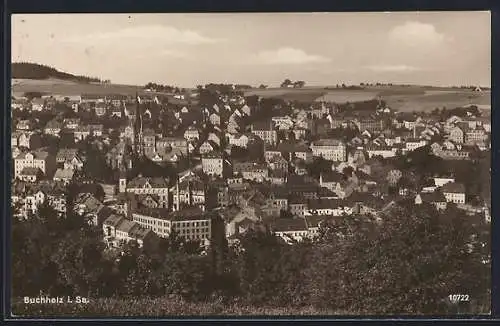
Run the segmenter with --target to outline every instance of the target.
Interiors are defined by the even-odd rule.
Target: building
[[[447,202],[451,202],[457,204],[464,204],[466,200],[465,186],[463,184],[454,182],[449,182],[451,183],[447,183],[442,186],[441,190],[445,197]]]
[[[14,159],[14,178],[16,178],[20,175],[24,168],[28,167],[33,168],[37,168],[41,170],[44,175],[49,175],[55,171],[56,167],[56,161],[54,156],[49,154],[47,151],[34,151],[32,152],[22,153]]]
[[[449,130],[448,140],[452,141],[455,143],[460,144],[464,143],[465,139],[464,131],[459,127],[457,125]]]
[[[210,241],[212,232],[212,216],[195,207],[196,208],[188,208],[175,212],[171,212],[165,209],[145,209],[136,211],[132,213],[133,220],[145,228],[151,230],[159,236],[165,238],[175,231],[177,235],[187,240],[196,240],[201,241],[205,244]]]
[[[127,183],[126,176],[121,176],[119,182],[119,190],[121,193],[124,189],[128,193],[132,193],[138,195],[144,195],[148,194],[157,196],[159,199],[159,206],[165,208],[169,208],[169,180],[166,178],[156,177],[154,178],[144,177],[140,175]]]
[[[410,138],[405,141],[405,149],[408,151],[412,151],[418,148],[426,146],[428,143],[428,141],[424,139],[418,139]]]
[[[186,206],[190,207],[193,206],[199,206],[204,208],[208,198],[207,193],[207,188],[205,184],[198,176],[194,175],[188,175],[180,179],[174,186],[169,189],[172,195],[172,208],[177,211]]]
[[[329,139],[322,139],[313,142],[310,147],[312,151],[313,156],[317,157],[321,157],[326,160],[338,162],[345,162],[347,159],[347,154],[346,147],[345,143],[339,140]]]
[[[286,243],[290,244],[301,241],[309,236],[309,231],[306,222],[304,218],[297,218],[293,219],[287,218],[281,218],[275,220],[271,225],[271,229],[274,234],[279,237],[283,239]]]
[[[142,247],[154,238],[153,232],[149,229],[143,227],[143,226],[136,222],[129,220],[122,216],[112,214],[104,221],[102,226],[103,228],[105,242],[110,246],[117,247],[123,243],[127,243],[131,241],[136,241],[140,247]]]
[[[217,176],[221,177],[228,176],[231,174],[230,168],[230,164],[224,157],[221,153],[212,152],[206,154],[202,156],[202,168],[204,173],[211,176]]]
[[[65,169],[80,170],[82,169],[84,164],[83,160],[80,156],[77,149],[73,149],[65,148],[59,150],[56,155],[56,162],[59,166],[63,166]]]
[[[55,119],[48,121],[44,129],[44,133],[47,134],[55,136],[59,136],[59,134],[61,131],[62,127],[62,123],[59,121]]]
[[[366,130],[370,132],[371,133],[377,133],[381,131],[385,128],[383,120],[369,119],[361,119],[359,120],[355,120],[354,122],[355,124],[358,128],[360,132],[362,132]]]
[[[198,129],[197,129],[193,126],[189,126],[184,133],[184,138],[188,141],[198,140],[200,138],[200,134]]]
[[[483,144],[487,141],[488,136],[486,132],[483,128],[478,128],[476,129],[469,129],[465,134],[465,143],[469,145],[479,144]]]
[[[273,127],[272,121],[259,121],[251,125],[251,132],[255,135],[262,139],[265,143],[272,145],[276,144],[278,139],[277,132]]]
[[[435,206],[437,210],[442,210],[446,209],[447,205],[447,200],[443,193],[439,191],[434,191],[436,192],[424,192],[417,195],[415,199],[415,204],[418,205],[425,203],[431,204]]]
[[[70,183],[74,175],[74,170],[72,169],[57,169],[54,175],[53,180],[59,182],[61,182],[67,185],[68,184]]]
[[[455,178],[439,177],[434,177],[434,182],[436,187],[441,187],[446,184],[449,183],[453,183],[455,182]]]

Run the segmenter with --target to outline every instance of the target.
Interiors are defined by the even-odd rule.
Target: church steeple
[[[135,115],[136,117],[134,126],[135,140],[135,150],[136,154],[140,157],[144,157],[144,151],[143,128],[143,118],[142,113],[141,100],[137,92],[136,93],[136,110]]]

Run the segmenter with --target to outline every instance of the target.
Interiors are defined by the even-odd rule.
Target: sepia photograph
[[[297,317],[438,316],[491,315],[491,15],[490,11],[407,12],[213,13],[11,14],[11,157],[10,294],[12,318],[125,317],[160,318]]]

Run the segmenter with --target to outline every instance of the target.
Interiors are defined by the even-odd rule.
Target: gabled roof
[[[441,189],[443,193],[465,193],[465,187],[463,184],[454,182],[449,182],[451,183],[447,183],[441,187],[443,188]]]
[[[420,198],[421,198],[423,202],[435,203],[442,202],[446,202],[446,199],[442,192],[438,191],[434,191],[436,192],[422,193],[420,194]]]
[[[115,214],[111,214],[103,223],[103,225],[115,227],[117,227],[125,218],[121,216]]]
[[[306,231],[308,230],[305,219],[303,218],[279,218],[281,219],[277,219],[271,223],[271,227],[274,232],[287,232],[302,231]]]
[[[343,180],[344,179],[344,175],[342,173],[335,171],[327,171],[329,172],[325,172],[321,173],[321,178],[323,182],[324,183],[335,182],[339,182]]]
[[[59,167],[55,173],[53,179],[70,179],[73,177],[74,173],[74,171],[70,169],[60,169]]]

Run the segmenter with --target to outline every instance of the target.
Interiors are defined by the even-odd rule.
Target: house
[[[449,183],[453,183],[455,182],[455,178],[449,177],[434,177],[434,182],[436,187],[441,187],[446,184]]]
[[[472,129],[468,129],[465,134],[465,137],[464,142],[469,145],[479,144],[483,144],[487,141],[488,136],[486,132],[483,127],[477,127],[479,128]]]
[[[59,134],[62,128],[62,123],[59,121],[55,119],[48,121],[44,129],[44,133],[47,134],[55,136],[59,136]]]
[[[75,130],[79,126],[81,122],[79,118],[66,118],[63,120],[63,124],[64,128],[72,130]]]
[[[44,175],[49,175],[56,170],[56,161],[54,156],[43,150],[31,151],[33,152],[22,153],[14,159],[14,177],[16,178],[21,175],[22,170],[27,167],[34,168],[38,168],[42,171]]]
[[[352,209],[347,206],[347,202],[341,199],[312,199],[308,201],[307,208],[305,212],[305,216],[312,215],[340,216],[348,215],[352,214]]]
[[[201,154],[205,154],[218,150],[218,146],[214,141],[210,140],[207,140],[201,144],[199,148],[200,155]]]
[[[277,132],[278,131],[274,130],[272,121],[258,121],[260,122],[256,122],[251,125],[251,132],[258,137],[268,144],[273,145],[277,143]]]
[[[337,187],[339,183],[343,181],[346,177],[343,174],[336,171],[330,171],[332,172],[328,172],[320,173],[320,186],[328,189],[332,191],[334,191]]]
[[[448,139],[451,141],[453,141],[455,143],[460,144],[464,143],[465,137],[464,131],[459,127],[457,126],[452,128],[449,131]]]
[[[34,126],[34,123],[30,120],[21,120],[17,123],[16,128],[17,130],[28,131],[33,130]]]
[[[184,155],[186,155],[188,151],[188,142],[186,139],[178,137],[163,137],[165,138],[160,138],[156,140],[156,151],[160,153],[164,152],[173,151],[179,152],[183,154]]]
[[[99,137],[103,136],[103,129],[104,129],[102,124],[89,124],[88,126],[89,134],[95,137]]]
[[[396,151],[394,151],[392,147],[386,146],[377,146],[373,144],[371,144],[365,147],[368,154],[369,159],[370,158],[374,156],[381,156],[384,158],[395,157],[396,155]]]
[[[340,162],[344,162],[347,160],[347,156],[346,147],[345,143],[339,140],[331,139],[322,139],[313,142],[310,146],[313,156],[317,157],[321,157],[326,160]]]
[[[125,188],[125,192],[130,193],[138,194],[139,195],[150,194],[159,196],[159,202],[160,207],[168,207],[169,203],[169,181],[167,178],[155,177],[144,177],[140,175],[133,179],[128,182],[126,177],[122,175],[119,181],[119,191],[122,192]]]
[[[464,184],[453,182],[452,182],[444,184],[441,188],[441,190],[445,197],[447,202],[452,202],[458,204],[464,204],[466,199],[465,188]]]
[[[447,205],[447,201],[445,197],[442,192],[438,191],[433,191],[435,192],[423,192],[417,195],[415,199],[415,203],[416,205],[420,205],[424,203],[428,203],[433,205],[435,206],[437,210],[442,210],[446,209]]]
[[[116,117],[121,118],[123,114],[121,107],[113,106],[113,108],[111,108],[110,113],[111,117]]]
[[[411,139],[407,139],[405,143],[405,149],[408,151],[412,151],[418,148],[426,146],[428,143],[428,141],[424,139],[419,139],[409,138]]]
[[[220,146],[221,140],[219,136],[215,133],[209,133],[208,138],[207,136],[207,140],[212,141],[218,146]]]
[[[245,180],[251,180],[259,182],[262,182],[269,177],[269,170],[266,164],[253,164],[239,171],[239,172]]]
[[[191,126],[187,128],[187,129],[184,133],[184,138],[188,141],[198,140],[200,138],[200,134],[198,130],[198,129],[193,126]]]
[[[227,133],[226,136],[228,140],[228,144],[231,145],[241,147],[246,149],[249,141],[249,137],[247,135],[239,133],[231,134],[233,133]]]
[[[33,98],[31,101],[31,109],[34,111],[40,111],[44,110],[45,106],[45,99],[39,98]]]
[[[124,217],[118,215],[112,214],[103,222],[104,241],[110,246],[117,247],[122,243],[126,243],[132,241],[138,242],[139,247],[143,247],[154,238],[153,231],[144,227],[137,222],[129,220]]]
[[[301,241],[309,236],[309,231],[306,222],[304,218],[294,218],[296,219],[288,218],[281,218],[275,220],[271,225],[271,229],[274,234],[279,237],[283,239],[286,243],[291,244],[295,242]]]
[[[224,159],[223,155],[217,152],[212,152],[202,155],[202,168],[204,173],[208,175],[217,176],[221,177],[230,175],[231,171],[230,170],[231,163]]]
[[[100,102],[96,104],[94,109],[97,116],[104,116],[106,114],[107,110],[107,104],[102,102]]]
[[[21,170],[21,171],[18,176],[20,180],[33,183],[38,181],[43,176],[43,172],[39,168],[31,167],[26,167]]]
[[[132,146],[122,141],[121,141],[117,144],[105,155],[107,164],[114,169],[120,169],[125,168],[132,169]]]
[[[64,166],[64,169],[80,170],[82,169],[84,164],[83,160],[78,153],[78,150],[76,149],[63,148],[58,151],[56,155],[56,163],[61,166]]]
[[[16,147],[26,148],[28,149],[35,148],[39,148],[41,145],[42,140],[39,134],[31,132],[13,131],[11,135],[11,146]],[[12,156],[15,157],[15,155]]]
[[[221,118],[219,114],[214,112],[215,113],[210,114],[209,119],[210,123],[213,125],[221,126]]]
[[[245,104],[246,105],[242,105],[244,106],[240,108],[240,112],[241,111],[247,116],[251,116],[252,114],[252,110],[249,106]]]
[[[63,184],[68,185],[71,181],[74,175],[74,170],[72,169],[59,169],[61,168],[57,169],[54,175],[53,180],[58,182],[62,182]]]
[[[292,118],[289,116],[274,116],[276,117],[272,117],[271,119],[276,127],[281,130],[288,130],[292,128],[294,124]]]

